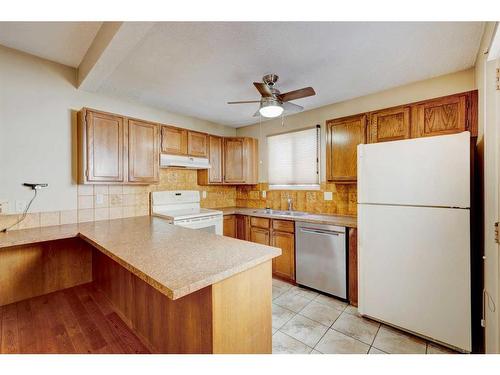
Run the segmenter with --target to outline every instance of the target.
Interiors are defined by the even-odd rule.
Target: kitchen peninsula
[[[159,218],[144,216],[138,217],[13,231],[0,234],[0,308],[27,299],[88,283],[102,291],[118,315],[151,352],[162,353],[271,353],[271,260],[282,253],[280,249],[171,225]]]

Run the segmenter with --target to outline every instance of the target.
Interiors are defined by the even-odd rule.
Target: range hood
[[[177,155],[165,154],[160,154],[160,167],[163,168],[173,167],[191,169],[207,169],[211,168],[208,158],[194,157]]]

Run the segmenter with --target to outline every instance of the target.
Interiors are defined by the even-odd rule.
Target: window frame
[[[317,125],[300,128],[278,133],[268,134],[266,137],[266,147],[269,147],[268,140],[271,137],[292,133],[313,129],[316,129],[316,143],[317,141],[316,150],[316,162],[317,184],[274,184],[268,183],[269,190],[292,190],[315,191],[321,190],[321,125],[319,124],[315,124]],[[266,150],[267,156],[267,170],[268,182],[269,180],[269,168],[270,164],[269,153],[269,149]]]

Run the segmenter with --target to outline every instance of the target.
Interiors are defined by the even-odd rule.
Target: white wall
[[[322,132],[321,177],[321,181],[325,180],[326,141],[325,132],[325,120],[371,111],[427,99],[471,90],[475,89],[474,76],[474,68],[414,83],[361,97],[303,112],[285,118],[283,128],[281,124],[281,118],[263,122],[260,128],[258,123],[237,129],[237,136],[249,136],[259,138],[261,165],[259,172],[259,182],[267,182],[267,149],[266,136],[290,130],[310,127],[317,124],[321,124]]]
[[[148,120],[175,125],[219,135],[235,136],[235,129],[206,121],[136,104],[128,101],[82,91],[75,88],[77,70],[1,46],[0,47],[0,201],[9,201],[12,209],[16,200],[28,201],[33,193],[28,188],[20,186],[24,182],[49,182],[49,188],[41,191],[30,212],[77,209],[77,198],[75,178],[76,148],[75,113],[84,106]]]

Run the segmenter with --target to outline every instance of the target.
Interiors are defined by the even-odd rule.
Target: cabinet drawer
[[[292,233],[294,232],[294,223],[293,221],[283,220],[277,220],[273,219],[272,224],[272,229]]]
[[[251,217],[250,223],[252,227],[267,228],[271,227],[270,226],[270,219],[264,218],[255,217]]]

